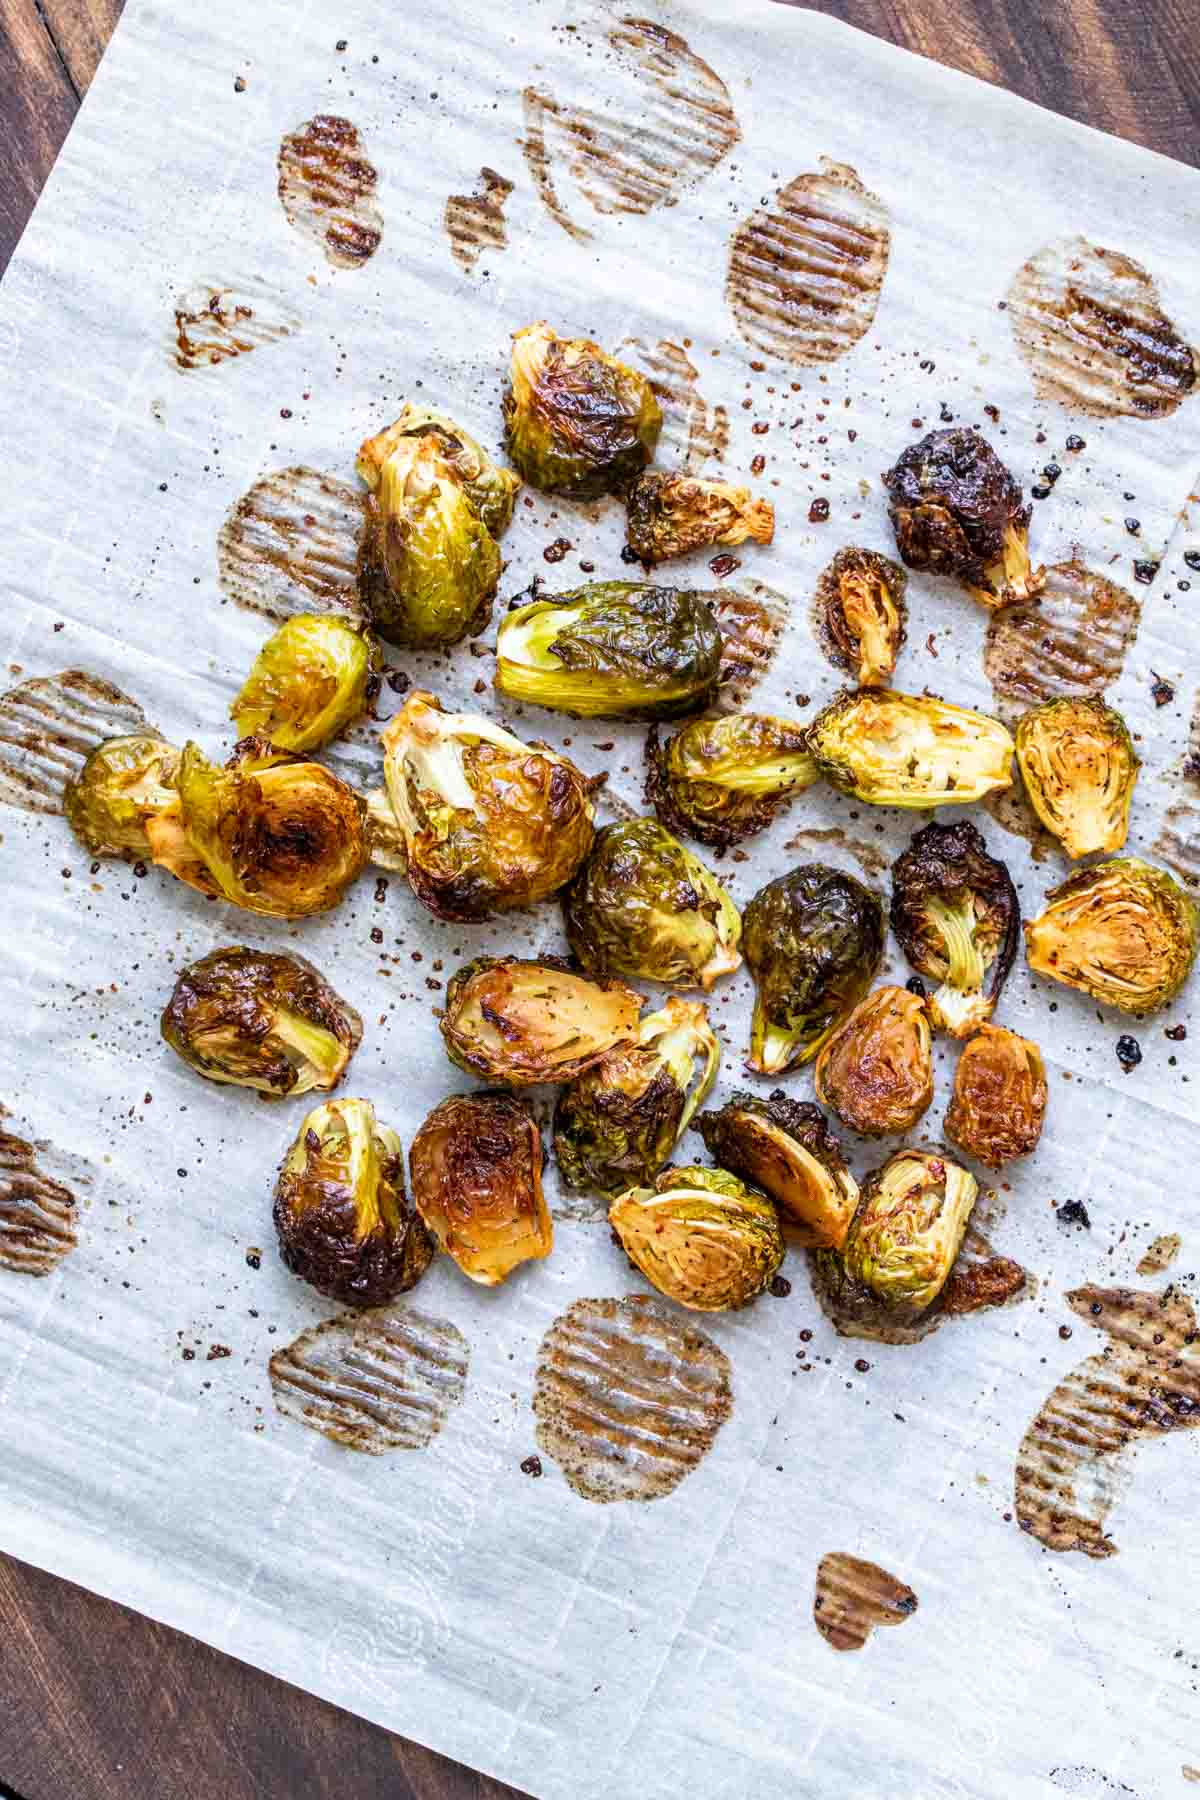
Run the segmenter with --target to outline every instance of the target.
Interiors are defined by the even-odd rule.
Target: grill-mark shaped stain
[[[48,1149],[0,1129],[0,1268],[41,1278],[51,1273],[77,1245],[76,1201],[71,1189],[51,1176],[39,1165],[38,1157]]]
[[[723,1351],[708,1336],[683,1324],[655,1299],[634,1295],[621,1299],[579,1299],[549,1328],[540,1348],[533,1401],[538,1449],[558,1463],[570,1487],[583,1498],[599,1503],[658,1500],[670,1494],[703,1460],[732,1409],[730,1365]]]
[[[260,283],[200,283],[181,294],[176,303],[168,355],[181,372],[217,366],[295,333],[301,323],[300,316],[274,291]]]
[[[453,1324],[395,1302],[385,1307],[340,1316],[308,1329],[270,1359],[270,1377],[277,1410],[351,1449],[371,1454],[426,1448],[464,1397],[470,1346]]]
[[[1150,1276],[1164,1272],[1172,1265],[1180,1251],[1182,1240],[1179,1234],[1172,1233],[1159,1235],[1153,1240],[1136,1265],[1136,1272],[1143,1276]]]
[[[861,1650],[876,1626],[892,1626],[904,1623],[919,1607],[914,1590],[878,1565],[844,1553],[830,1553],[821,1558],[816,1578],[813,1614],[817,1630],[832,1648],[840,1652]]]
[[[76,668],[49,676],[31,678],[0,696],[0,802],[28,811],[45,814],[62,814],[64,782],[77,775],[89,753],[107,738],[133,733],[146,726],[146,716],[139,705],[107,680]]]
[[[741,588],[726,586],[704,594],[716,618],[724,639],[719,678],[718,709],[729,713],[745,706],[750,696],[770,670],[789,619],[791,602],[784,594],[756,580]]]
[[[808,852],[833,846],[844,851],[868,877],[875,879],[885,873],[891,865],[887,851],[864,840],[852,837],[839,827],[805,828],[786,842],[785,849]]]
[[[698,387],[699,372],[683,347],[667,339],[648,345],[639,339],[626,339],[618,348],[618,354],[646,374],[663,411],[663,426],[656,455],[663,466],[677,466],[694,473],[710,458],[720,462],[728,450],[730,430],[727,409],[720,405],[711,408]]]
[[[800,364],[820,364],[844,356],[870,328],[876,312],[890,253],[889,215],[882,201],[863,186],[855,169],[821,157],[821,171],[803,174],[778,191],[774,205],[759,209],[739,227],[731,243],[726,294],[741,335],[754,348],[770,356]]]
[[[1105,1350],[1086,1359],[1055,1387],[1022,1437],[1015,1470],[1015,1513],[1022,1528],[1054,1551],[1078,1550],[1097,1559],[1113,1555],[1118,1549],[1105,1529],[1109,1515],[1127,1478],[1126,1460],[1141,1440],[1200,1426],[1200,1359],[1195,1312],[1191,1302],[1169,1287],[1161,1293],[1086,1285],[1065,1295],[1075,1314],[1110,1337]]]
[[[336,115],[317,115],[283,138],[278,155],[278,194],[290,226],[320,244],[327,261],[337,270],[361,267],[376,251],[383,233],[383,216],[375,197],[378,173],[365,154],[360,134],[350,120]]]
[[[1006,307],[1016,344],[1030,372],[1038,396],[1071,411],[1097,416],[1123,415],[1151,419],[1168,416],[1193,389],[1197,379],[1196,357],[1162,310],[1155,281],[1143,267],[1121,253],[1099,247],[1080,236],[1048,245],[1022,266],[1010,288]]]
[[[485,165],[480,172],[478,193],[474,195],[451,195],[447,200],[444,213],[444,223],[454,257],[464,269],[472,270],[485,249],[503,250],[508,242],[504,211],[506,202],[513,190],[513,182]]]
[[[219,582],[224,593],[238,605],[278,623],[299,612],[346,612],[362,616],[358,575],[358,547],[367,515],[363,492],[331,475],[300,465],[266,474],[233,505],[219,534],[217,550]]]
[[[1049,567],[1039,604],[1009,606],[991,614],[983,655],[984,671],[996,694],[1029,705],[1060,696],[1082,697],[1102,691],[1117,679],[1140,624],[1141,604],[1131,593],[1074,560]]]

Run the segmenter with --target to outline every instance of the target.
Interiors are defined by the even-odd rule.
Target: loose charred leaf
[[[876,552],[855,547],[841,548],[821,576],[816,590],[815,619],[819,638],[832,663],[852,675],[860,686],[885,686],[893,673],[907,631],[907,574],[899,565]]]
[[[739,545],[749,540],[762,544],[771,543],[774,531],[774,510],[769,502],[755,499],[747,487],[685,474],[648,471],[635,480],[626,497],[626,541],[641,562],[653,565],[711,545]]]

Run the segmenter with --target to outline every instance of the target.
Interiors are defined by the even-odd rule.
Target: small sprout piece
[[[486,1093],[451,1096],[432,1111],[420,1128],[410,1149],[410,1177],[417,1210],[436,1240],[471,1280],[486,1286],[497,1286],[521,1263],[548,1257],[553,1245],[553,1225],[542,1187],[542,1144],[539,1128],[527,1104],[508,1094]]]
[[[612,581],[589,584],[560,596],[538,598],[512,608],[501,621],[497,637],[495,686],[506,698],[584,717],[670,718],[701,710],[715,694],[724,640],[712,609],[700,593],[634,582]]]
[[[1140,764],[1123,718],[1099,697],[1054,699],[1025,713],[1016,726],[1016,756],[1030,801],[1043,824],[1058,838],[1071,858],[1120,849],[1126,841],[1130,806]]]
[[[891,925],[911,966],[940,985],[926,1003],[932,1023],[955,1037],[966,1037],[991,1017],[1016,953],[1020,921],[1018,897],[1005,864],[989,854],[983,837],[968,820],[949,825],[932,824],[917,832],[892,869]]]
[[[593,983],[555,963],[481,956],[462,966],[449,981],[441,1029],[448,1057],[466,1072],[514,1086],[571,1081],[612,1051],[629,1047],[636,1037],[643,998],[620,982]]]
[[[748,1067],[763,1074],[779,1074],[798,1067],[816,1056],[829,1035],[869,989],[882,957],[886,932],[881,901],[855,878],[825,864],[802,865],[768,884],[750,901],[743,918],[745,956],[756,987]]]
[[[765,1101],[747,1092],[736,1093],[719,1111],[702,1114],[695,1124],[711,1154],[722,1167],[766,1192],[797,1231],[801,1243],[812,1248],[840,1248],[859,1199],[859,1189],[846,1163],[840,1146],[817,1105],[792,1100],[779,1088]]]
[[[482,715],[446,713],[432,694],[415,690],[382,734],[388,795],[405,844],[408,879],[416,896],[438,917],[473,921],[547,898],[574,875],[592,844],[594,811],[590,783],[568,759],[543,747],[533,748]]]
[[[662,425],[661,409],[645,376],[609,355],[589,339],[562,339],[543,321],[514,333],[509,382],[503,403],[508,455],[523,479],[544,492],[581,500],[621,490],[645,468],[653,456]]]
[[[773,1202],[726,1170],[694,1167],[663,1169],[651,1187],[632,1188],[610,1206],[609,1221],[629,1258],[653,1286],[678,1304],[695,1310],[718,1311],[744,1306],[767,1288],[783,1261],[785,1246]]]
[[[185,1062],[209,1080],[255,1089],[270,1097],[297,1096],[315,1089],[330,1090],[337,1086],[362,1038],[362,1019],[309,961],[294,953],[272,953],[235,945],[212,952],[182,969],[161,1019],[162,1037]]]
[[[976,1179],[965,1169],[931,1152],[906,1148],[896,1153],[864,1182],[860,1203],[849,1228],[842,1256],[847,1274],[877,1297],[901,1321],[911,1321],[927,1310],[938,1297],[951,1272],[978,1192]]]
[[[882,479],[890,497],[889,512],[901,557],[908,567],[952,577],[980,602],[992,609],[1037,596],[1043,584],[1044,572],[1032,570],[1027,544],[1031,510],[1016,482],[986,440],[973,429],[955,427],[930,433],[907,449]]]
[[[324,1103],[308,1114],[280,1170],[274,1198],[274,1217],[282,1258],[288,1268],[330,1299],[357,1306],[376,1306],[413,1287],[423,1275],[434,1255],[435,1245],[419,1216],[408,1206],[405,1194],[402,1143],[395,1132],[378,1124],[370,1101],[346,1099]]]
[[[816,625],[827,653],[836,666],[849,672],[861,686],[885,686],[894,671],[907,629],[906,574],[903,568],[876,552],[855,547],[841,548],[819,578],[816,595]]]
[[[1195,903],[1172,876],[1134,857],[1113,860],[1079,871],[1048,893],[1045,911],[1024,927],[1030,969],[1134,1015],[1148,1013],[1170,1002],[1185,983],[1196,955],[1200,917]]]
[[[285,622],[261,648],[248,678],[230,710],[239,738],[262,735],[277,748],[294,752],[315,750],[326,744],[366,711],[378,686],[380,663],[378,648],[369,634],[353,622],[326,615],[296,615]]]
[[[64,811],[76,836],[95,855],[122,855],[141,859],[152,855],[146,824],[175,801],[174,783],[180,752],[157,733],[151,730],[105,740],[89,754],[78,775],[64,784]]]
[[[360,478],[374,491],[378,486],[383,465],[404,437],[437,437],[443,458],[459,478],[477,514],[492,537],[498,540],[510,525],[520,480],[513,472],[495,463],[479,443],[448,415],[439,410],[407,402],[395,424],[361,444],[356,466]]]
[[[821,774],[840,791],[867,803],[906,808],[930,808],[945,804],[966,804],[1011,784],[1013,741],[1005,727],[993,718],[926,696],[911,696],[887,689],[844,690],[821,712],[808,729],[807,744]]]
[[[626,537],[629,546],[644,564],[655,564],[712,545],[738,545],[750,539],[763,545],[771,542],[774,531],[774,510],[769,502],[755,499],[748,488],[689,475],[650,471],[639,476],[627,495]]]
[[[588,860],[562,894],[566,933],[574,956],[588,973],[598,976],[624,976],[653,980],[685,989],[709,989],[720,977],[735,972],[742,960],[738,947],[742,928],[738,911],[724,887],[703,863],[653,819],[645,818],[607,826],[598,834]]]
[[[1048,1091],[1042,1056],[1036,1044],[1009,1030],[985,1023],[963,1048],[956,1069],[952,1099],[945,1118],[945,1136],[968,1155],[993,1170],[1033,1151],[1040,1140],[1047,1105]]]
[[[720,1050],[703,1004],[670,997],[662,1009],[643,1018],[635,1045],[611,1053],[560,1093],[554,1119],[554,1148],[560,1171],[568,1185],[611,1193],[652,1181],[670,1157],[697,1108],[706,1099],[718,1067]]]
[[[368,858],[371,865],[401,874],[407,874],[407,850],[404,832],[394,810],[386,785],[367,791],[363,796],[366,809],[365,830]]]
[[[818,779],[816,765],[806,749],[805,727],[786,719],[765,714],[739,713],[691,721],[664,742],[652,726],[646,745],[646,796],[666,826],[722,851],[764,830],[798,793]]]
[[[911,1129],[927,1110],[933,1099],[932,1037],[923,1001],[903,988],[883,985],[864,998],[826,1040],[815,1066],[815,1093],[852,1129],[866,1136],[898,1135]]]

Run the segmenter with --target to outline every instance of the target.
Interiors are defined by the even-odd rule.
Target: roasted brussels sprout
[[[662,1009],[643,1018],[634,1046],[611,1053],[561,1092],[554,1115],[554,1150],[563,1179],[571,1186],[615,1193],[638,1183],[650,1183],[667,1161],[698,1107],[707,1096],[718,1068],[720,1050],[703,1004],[670,997]]]
[[[366,810],[365,832],[368,860],[372,865],[401,874],[406,874],[408,863],[405,835],[385,785],[365,792],[363,798]]]
[[[715,692],[720,669],[723,639],[716,618],[702,595],[693,591],[622,581],[588,584],[566,594],[519,603],[502,618],[497,636],[495,686],[505,697],[582,717],[672,718],[703,709]]]
[[[69,823],[79,840],[95,855],[122,855],[141,858],[152,856],[146,826],[175,800],[174,787],[180,752],[156,732],[151,730],[105,740],[89,754],[78,775],[64,783],[64,810]]]
[[[795,795],[818,779],[816,765],[807,751],[804,727],[786,719],[764,714],[739,713],[691,721],[664,742],[652,726],[646,742],[646,796],[666,826],[722,851],[765,829]]]
[[[646,377],[605,352],[591,340],[561,338],[543,321],[514,333],[509,382],[503,404],[508,455],[524,480],[545,492],[582,500],[622,489],[645,468],[653,456],[662,426],[662,412]]]
[[[747,1092],[736,1093],[719,1111],[700,1115],[695,1124],[712,1156],[724,1168],[765,1191],[780,1209],[804,1246],[840,1248],[859,1198],[859,1188],[845,1161],[840,1145],[817,1105],[793,1100],[777,1089],[764,1101]]]
[[[710,870],[654,819],[645,818],[609,825],[597,834],[590,856],[562,894],[566,934],[575,957],[584,969],[595,976],[620,975],[653,980],[686,989],[710,989],[716,980],[740,967],[741,920],[732,899]]]
[[[978,1192],[976,1179],[965,1169],[930,1151],[904,1148],[864,1181],[860,1202],[849,1227],[842,1254],[846,1274],[872,1292],[900,1322],[914,1319],[936,1301],[951,1272]]]
[[[553,1223],[542,1191],[542,1144],[539,1128],[527,1105],[509,1094],[484,1093],[452,1096],[435,1108],[417,1132],[410,1149],[410,1175],[415,1205],[434,1238],[470,1279],[486,1287],[500,1284],[520,1263],[548,1257],[553,1245]]]
[[[1019,900],[1005,864],[989,854],[983,837],[969,821],[930,825],[917,832],[892,869],[891,927],[912,967],[940,984],[927,1003],[932,1024],[956,1037],[968,1036],[992,1015],[1016,953],[1020,923]]]
[[[358,474],[374,490],[384,463],[403,437],[437,437],[443,457],[459,478],[480,519],[493,538],[499,539],[511,522],[520,480],[513,472],[495,463],[474,437],[448,415],[439,410],[408,402],[394,424],[361,445],[357,462]]]
[[[651,1187],[634,1188],[618,1197],[609,1208],[609,1221],[628,1257],[654,1287],[678,1304],[695,1310],[718,1311],[743,1306],[767,1288],[783,1261],[785,1246],[774,1205],[767,1197],[725,1170],[692,1166],[664,1168]]]
[[[881,901],[855,878],[825,864],[800,865],[762,888],[747,906],[743,920],[743,947],[756,990],[748,1067],[763,1074],[779,1074],[800,1066],[818,1054],[827,1037],[870,987],[882,956],[886,932]]]
[[[1098,696],[1086,698],[1058,698],[1025,712],[1016,727],[1016,756],[1029,798],[1041,822],[1057,837],[1071,858],[1120,849],[1126,841],[1130,806],[1140,764],[1123,718]]]
[[[926,696],[910,696],[888,689],[843,690],[808,727],[807,744],[821,774],[842,792],[870,804],[921,809],[946,804],[965,804],[1011,784],[1012,737],[996,719]]]
[[[630,1047],[636,1037],[643,998],[619,981],[588,981],[559,963],[482,956],[462,966],[449,981],[441,1029],[448,1057],[464,1071],[513,1086],[572,1081],[611,1051]]]
[[[774,531],[774,510],[770,503],[753,497],[748,488],[684,474],[649,471],[640,475],[627,494],[626,536],[629,547],[643,564],[656,564],[714,544],[739,545],[750,539],[761,544],[771,543]]]
[[[1036,1148],[1043,1126],[1049,1092],[1039,1046],[1009,1030],[985,1023],[963,1048],[956,1069],[952,1099],[945,1118],[945,1136],[973,1158],[995,1171]]]
[[[438,917],[472,921],[546,898],[573,876],[592,844],[594,809],[589,781],[566,758],[543,747],[533,748],[482,715],[447,713],[431,694],[415,690],[382,734],[388,795],[405,840],[408,881],[417,897]]]
[[[161,1019],[162,1037],[185,1062],[209,1080],[256,1089],[268,1097],[297,1096],[315,1089],[330,1090],[337,1086],[362,1037],[362,1021],[357,1011],[338,995],[311,962],[294,953],[274,953],[233,945],[212,952],[181,970]]]
[[[376,642],[356,623],[327,615],[296,615],[285,622],[261,648],[246,682],[229,711],[240,737],[263,736],[279,749],[297,752],[321,748],[366,711],[379,688],[381,662]]]
[[[930,1027],[922,999],[902,988],[884,985],[867,995],[827,1038],[817,1059],[814,1075],[816,1094],[852,1129],[867,1137],[898,1134],[911,1130],[934,1099]]]
[[[405,1194],[402,1144],[396,1133],[378,1124],[370,1101],[345,1099],[323,1103],[308,1114],[280,1170],[274,1197],[274,1221],[285,1266],[327,1297],[350,1305],[375,1306],[413,1287],[423,1275],[434,1255],[435,1246],[420,1217],[408,1207]]]
[[[981,433],[969,428],[955,427],[932,432],[906,450],[882,479],[889,494],[889,513],[902,559],[909,567],[952,577],[976,599],[992,608],[1035,597],[1043,583],[1043,572],[1032,569],[1027,545],[1031,510],[1016,482]]]
[[[907,630],[906,572],[898,564],[876,552],[853,546],[840,549],[819,579],[816,594],[816,626],[829,659],[852,675],[861,686],[884,686],[895,669]]]
[[[1196,955],[1200,914],[1194,901],[1171,875],[1136,858],[1115,859],[1077,872],[1047,894],[1045,911],[1025,926],[1027,960],[1032,971],[1092,995],[1098,1001],[1135,1014],[1148,1013],[1170,1002],[1186,981]]]

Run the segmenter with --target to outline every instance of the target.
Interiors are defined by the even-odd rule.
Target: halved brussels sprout
[[[153,730],[107,739],[90,752],[78,775],[64,784],[64,809],[68,822],[81,842],[95,855],[119,855],[142,858],[152,856],[146,824],[175,801],[174,787],[180,752]]]
[[[849,1229],[841,1256],[850,1279],[862,1284],[900,1320],[911,1320],[928,1309],[938,1297],[952,1271],[978,1191],[975,1178],[961,1167],[929,1151],[904,1148],[864,1181],[861,1199]]]
[[[263,736],[280,749],[296,752],[320,749],[367,710],[379,687],[381,661],[377,644],[359,624],[328,615],[296,615],[285,622],[263,645],[244,685],[229,711],[240,737]]]
[[[683,474],[650,471],[641,475],[627,493],[626,543],[643,564],[654,564],[717,544],[738,545],[750,539],[763,545],[771,542],[774,531],[774,510],[770,503],[753,497],[749,488]]]
[[[548,1257],[553,1246],[553,1225],[542,1187],[542,1146],[540,1130],[527,1105],[509,1094],[453,1095],[433,1110],[416,1133],[410,1152],[410,1173],[414,1199],[420,1215],[439,1244],[471,1280],[486,1286],[498,1285],[521,1263]]]
[[[181,970],[161,1019],[162,1037],[185,1062],[209,1080],[256,1089],[268,1097],[297,1096],[313,1090],[336,1088],[360,1042],[363,1028],[360,1014],[337,994],[313,964],[295,953],[274,953],[233,945],[212,952]]]
[[[748,904],[743,919],[743,948],[756,990],[748,1067],[763,1074],[779,1074],[798,1067],[817,1055],[829,1034],[869,989],[882,957],[886,929],[881,902],[859,880],[828,865],[803,865],[767,884]]]
[[[635,1040],[643,998],[619,981],[588,981],[557,963],[481,956],[462,966],[449,982],[440,1027],[449,1059],[467,1072],[513,1086],[572,1081],[611,1051],[627,1048]]]
[[[817,1105],[792,1100],[779,1088],[765,1101],[747,1092],[738,1092],[717,1112],[701,1114],[695,1125],[711,1154],[721,1166],[764,1191],[776,1203],[804,1246],[840,1248],[860,1196],[858,1186],[846,1163],[840,1146]]]
[[[901,1134],[911,1129],[927,1110],[933,1099],[932,1035],[922,999],[900,987],[882,986],[866,996],[826,1039],[816,1063],[814,1076],[817,1098],[832,1108],[844,1123],[864,1136]]]
[[[609,1209],[609,1221],[628,1257],[652,1285],[676,1303],[694,1310],[719,1311],[746,1305],[767,1287],[783,1262],[785,1246],[774,1205],[768,1198],[725,1170],[693,1167],[663,1169],[651,1187],[633,1188],[616,1199]]]
[[[1039,1046],[1009,1030],[985,1023],[963,1048],[956,1070],[952,1099],[945,1118],[946,1138],[987,1167],[995,1170],[1035,1149],[1042,1131],[1049,1092]]]
[[[965,804],[1011,784],[1013,741],[1005,727],[993,718],[926,696],[911,696],[887,689],[843,690],[808,727],[807,743],[821,774],[841,791],[867,803],[906,808],[930,808],[946,804]]]
[[[653,819],[645,818],[609,825],[597,834],[590,856],[562,894],[566,934],[575,957],[589,974],[626,976],[654,980],[683,988],[708,990],[721,977],[740,967],[741,921],[733,901],[712,872]]]
[[[531,747],[483,715],[447,713],[433,695],[415,690],[382,734],[388,795],[404,837],[408,878],[415,894],[438,917],[474,921],[544,899],[571,878],[592,846],[594,810],[590,783],[569,760],[544,747]]]
[[[1142,1015],[1163,1006],[1179,992],[1190,972],[1196,955],[1200,917],[1195,903],[1173,876],[1135,857],[1116,859],[1081,870],[1047,894],[1045,911],[1024,927],[1029,968],[1124,1011]]]
[[[444,459],[458,476],[481,521],[494,538],[499,539],[510,525],[520,480],[513,472],[497,464],[474,438],[449,415],[440,410],[407,402],[395,423],[361,445],[356,465],[359,476],[375,491],[383,465],[403,437],[436,436]]]
[[[622,363],[588,339],[562,339],[543,321],[514,332],[509,381],[503,404],[508,455],[524,480],[545,492],[582,500],[622,489],[650,463],[662,427],[662,412],[648,380],[638,371]]]
[[[906,450],[882,479],[890,497],[889,512],[901,557],[909,567],[952,577],[982,604],[994,608],[1035,597],[1044,583],[1044,571],[1033,571],[1027,546],[1031,509],[1017,483],[986,440],[974,429],[955,427],[931,432]]]
[[[584,717],[670,718],[701,710],[716,692],[724,640],[711,607],[699,592],[624,581],[594,582],[565,594],[516,604],[502,619],[497,636],[495,686],[506,698]]]
[[[408,1206],[405,1195],[403,1150],[397,1133],[378,1124],[371,1103],[359,1098],[326,1102],[308,1114],[281,1168],[276,1186],[273,1213],[282,1258],[287,1267],[325,1296],[355,1306],[376,1306],[413,1287],[431,1262],[435,1247],[420,1217]]]
[[[948,825],[932,824],[918,831],[892,868],[891,925],[912,967],[940,984],[927,1003],[933,1025],[957,1037],[968,1036],[992,1015],[1016,953],[1021,920],[1016,892],[1005,864],[988,853],[983,837],[968,820]]]
[[[662,1009],[643,1018],[634,1046],[611,1053],[560,1093],[554,1119],[554,1150],[563,1179],[571,1186],[616,1194],[636,1183],[649,1183],[670,1157],[694,1113],[710,1092],[720,1059],[720,1049],[703,1004],[670,997]]]
[[[1097,695],[1081,699],[1066,697],[1047,702],[1023,714],[1016,727],[1016,755],[1029,798],[1040,820],[1073,858],[1120,849],[1125,844],[1131,802],[1140,764],[1123,718]]]
[[[907,630],[906,574],[903,568],[879,553],[856,547],[841,548],[818,580],[815,609],[817,630],[827,654],[835,665],[849,672],[861,686],[884,686],[894,671]]]
[[[646,741],[646,795],[665,825],[722,851],[765,829],[798,793],[818,779],[816,764],[807,750],[804,726],[767,714],[738,713],[691,721],[664,742],[652,726]]]

